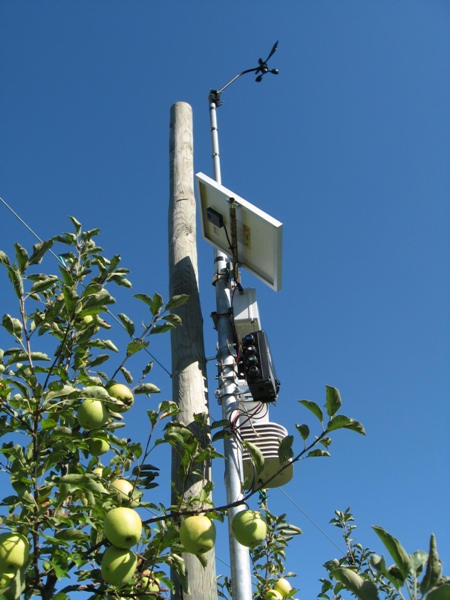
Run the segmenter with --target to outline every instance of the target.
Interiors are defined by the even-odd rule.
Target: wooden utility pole
[[[181,316],[183,326],[171,331],[173,400],[179,405],[181,412],[177,419],[189,428],[203,445],[208,443],[208,431],[194,421],[194,414],[209,413],[207,393],[206,368],[203,333],[203,324],[199,296],[196,238],[196,209],[194,191],[192,107],[187,103],[177,102],[172,106],[170,116],[170,193],[169,216],[169,295],[189,294],[189,301],[174,311]],[[204,555],[208,565],[204,568],[194,554],[183,553],[189,580],[189,594],[183,593],[175,571],[171,575],[176,587],[172,600],[217,600],[217,591],[214,548]],[[172,451],[172,479],[176,488],[172,495],[175,502],[177,493],[189,498],[198,495],[205,484],[211,477],[211,464],[205,464],[203,477],[190,477],[187,482],[180,482],[177,473],[180,462],[178,453]]]

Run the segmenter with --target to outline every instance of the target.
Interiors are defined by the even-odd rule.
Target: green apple
[[[90,454],[97,457],[102,455],[109,451],[111,445],[107,441],[99,437],[95,436],[92,436],[87,439],[87,443],[89,448]]]
[[[108,511],[104,519],[104,533],[106,537],[113,545],[123,549],[128,549],[138,543],[142,534],[142,522],[138,513],[133,509],[126,507],[118,507]]]
[[[97,467],[92,471],[97,477],[102,478],[103,476],[103,472],[104,468],[102,467]]]
[[[286,598],[290,591],[291,591],[292,587],[288,580],[285,579],[285,578],[281,578],[273,585],[273,589],[279,592],[283,598]]]
[[[105,424],[109,417],[109,412],[105,405],[100,400],[90,399],[89,398],[84,400],[78,408],[77,417],[80,426],[87,430],[93,430],[101,428]]]
[[[142,576],[138,582],[136,587],[139,591],[138,598],[142,599],[150,597],[146,594],[149,592],[156,594],[160,593],[160,581],[156,578],[150,570],[146,569],[142,574]],[[155,595],[151,597],[156,597]]]
[[[114,409],[118,412],[124,412],[130,409],[134,402],[134,397],[130,389],[126,385],[119,383],[114,383],[107,385],[107,391],[109,395],[119,401],[121,403],[114,405]]]
[[[0,534],[0,573],[2,577],[15,574],[19,568],[23,566],[28,561],[30,546],[26,537],[18,533],[5,533],[7,532]]]
[[[265,600],[283,600],[283,595],[282,597],[281,593],[274,589],[270,589],[266,592],[265,596]]]
[[[248,509],[238,512],[234,517],[232,523],[232,531],[237,541],[244,546],[253,548],[263,542],[266,537],[267,531],[267,526],[265,521],[260,512]]]
[[[213,548],[216,537],[216,529],[212,520],[205,516],[197,515],[186,517],[181,525],[180,530],[180,539],[185,551],[194,554],[203,554]]]
[[[131,482],[125,479],[119,478],[111,482],[111,487],[114,488],[112,491],[117,491],[117,498],[121,504],[125,504],[134,509],[139,503],[139,499],[133,499],[132,495],[135,488]]]
[[[112,585],[120,586],[128,583],[133,579],[137,566],[137,556],[130,550],[118,548],[114,546],[111,546],[104,552],[101,563],[101,573],[103,580]]]

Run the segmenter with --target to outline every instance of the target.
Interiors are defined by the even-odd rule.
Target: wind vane
[[[219,107],[222,103],[220,96],[222,92],[241,76],[248,73],[254,72],[257,76],[255,80],[257,82],[261,82],[264,75],[269,72],[276,75],[278,74],[278,69],[269,69],[267,64],[269,60],[276,51],[278,44],[278,40],[272,48],[266,60],[264,62],[261,57],[258,60],[258,66],[254,68],[247,69],[239,73],[234,77],[226,84],[219,90],[211,90],[209,98],[210,101],[215,103]]]

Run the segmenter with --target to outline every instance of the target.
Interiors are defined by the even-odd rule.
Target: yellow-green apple
[[[274,589],[270,589],[266,592],[265,596],[265,600],[283,600],[283,595],[282,597],[281,593]]]
[[[281,594],[283,598],[286,598],[290,591],[291,591],[292,587],[288,580],[285,579],[285,578],[281,578],[273,585],[273,589],[277,591]]]
[[[109,417],[109,412],[106,406],[100,400],[90,399],[88,398],[83,401],[78,408],[77,417],[80,426],[87,430],[93,430],[101,428],[105,424]]]
[[[119,401],[119,403],[114,405],[114,409],[118,412],[124,412],[131,408],[134,402],[134,397],[130,389],[126,385],[119,383],[113,382],[107,386],[107,391],[109,395]]]
[[[117,498],[121,504],[125,504],[133,508],[139,505],[139,500],[132,497],[133,492],[135,488],[131,482],[125,479],[119,478],[111,482],[112,491],[117,491]]]
[[[160,593],[160,581],[156,578],[150,570],[147,569],[143,571],[142,576],[138,582],[137,587],[140,593],[137,598],[148,598],[147,592]]]
[[[252,548],[264,541],[267,533],[267,526],[265,521],[260,512],[248,509],[238,512],[234,517],[232,523],[232,531],[237,541],[244,546]]]
[[[92,471],[97,477],[102,478],[103,474],[103,467],[97,467]]]
[[[94,456],[100,456],[108,452],[110,448],[110,444],[105,440],[97,436],[93,435],[88,438],[87,441],[90,453]]]
[[[185,551],[194,554],[203,554],[213,548],[216,537],[216,529],[212,520],[205,516],[199,515],[194,515],[186,518],[181,525],[180,530],[180,539]]]
[[[142,522],[138,513],[133,509],[126,507],[117,507],[106,513],[104,520],[104,533],[106,537],[113,545],[123,549],[128,549],[138,543],[142,534]]]
[[[122,549],[115,546],[111,546],[106,549],[103,555],[101,562],[101,571],[102,577],[108,584],[120,586],[128,583],[133,579],[137,566],[137,556],[131,551],[126,549]]]
[[[15,575],[18,569],[24,565],[28,561],[30,545],[27,538],[23,535],[19,533],[6,533],[0,534],[0,573],[2,576]]]

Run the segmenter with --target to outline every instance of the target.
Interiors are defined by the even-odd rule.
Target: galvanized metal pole
[[[222,417],[229,420],[232,412],[238,408],[235,360],[230,351],[233,340],[233,330],[230,318],[231,306],[231,286],[229,261],[228,256],[216,249],[214,254],[218,341],[219,381],[217,396],[222,407]],[[252,592],[249,550],[237,542],[231,530],[231,525],[234,515],[243,507],[233,507],[228,510],[228,522],[232,588],[232,594],[233,600],[252,600]],[[224,440],[225,470],[225,482],[227,497],[227,503],[231,504],[243,497],[241,487],[243,480],[242,454],[235,438],[231,437]],[[216,109],[218,105],[210,98],[210,115],[213,169],[214,179],[221,184],[220,160]]]

